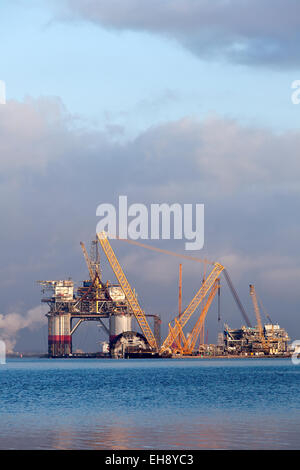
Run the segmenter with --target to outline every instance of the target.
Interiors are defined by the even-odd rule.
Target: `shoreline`
[[[281,355],[248,355],[250,356],[242,355],[175,355],[167,357],[159,356],[154,357],[154,356],[143,357],[137,356],[126,357],[126,359],[201,359],[205,360],[214,359],[281,359],[285,358],[290,359],[292,356],[292,354],[283,354]],[[7,354],[7,359],[28,359],[32,358],[43,359],[114,359],[107,355],[100,355],[96,353],[88,353],[80,355],[69,356],[59,357],[50,357],[46,354],[38,353],[17,353],[15,354]]]

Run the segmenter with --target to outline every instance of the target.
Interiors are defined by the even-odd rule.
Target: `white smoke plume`
[[[22,329],[27,328],[33,330],[45,324],[46,320],[45,314],[47,310],[45,306],[39,305],[29,310],[23,315],[19,313],[0,314],[0,339],[4,341],[6,345],[6,349],[7,353],[13,352],[15,345],[17,340],[18,334]]]

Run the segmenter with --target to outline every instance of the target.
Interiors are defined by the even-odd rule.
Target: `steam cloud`
[[[19,331],[25,328],[32,330],[36,329],[46,322],[45,313],[45,307],[39,305],[29,310],[23,315],[16,313],[11,313],[4,315],[0,313],[0,338],[5,342],[6,346],[6,351],[9,353],[13,352],[17,339]]]

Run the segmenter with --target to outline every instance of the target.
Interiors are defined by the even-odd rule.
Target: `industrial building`
[[[224,338],[222,351],[225,354],[256,355],[282,355],[288,352],[288,343],[290,339],[287,332],[277,324],[265,324],[263,328],[263,333],[264,341],[262,341],[259,326],[253,327],[249,327],[243,326],[239,329],[230,329],[226,324],[224,330]]]

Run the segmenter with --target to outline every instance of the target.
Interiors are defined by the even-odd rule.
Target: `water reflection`
[[[26,428],[21,432],[17,429],[2,430],[0,437],[0,449],[55,449],[59,450],[82,449],[126,450],[139,449],[242,449],[300,449],[300,434],[299,415],[292,421],[285,422],[281,417],[259,417],[251,415],[238,416],[233,413],[233,415],[204,416],[197,421],[190,419],[184,422],[180,421],[171,425],[167,423],[153,424],[142,423],[138,424],[131,421],[112,424],[102,422],[81,426],[77,423],[63,424],[57,429],[43,427],[39,429]]]
[[[1,406],[0,449],[101,449],[110,450],[155,449],[300,449],[300,368],[292,366],[291,361],[225,361],[199,362],[187,361],[159,362],[149,360],[145,362],[62,361],[57,362],[37,361],[16,361],[2,369],[0,376],[0,400]]]

